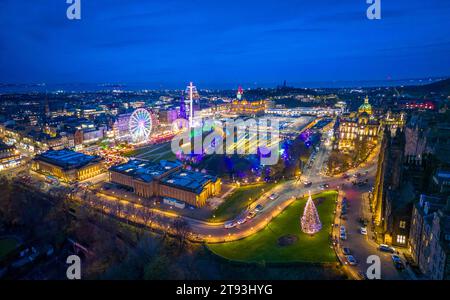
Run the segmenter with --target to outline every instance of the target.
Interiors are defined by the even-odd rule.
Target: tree
[[[319,217],[318,213],[311,196],[311,194],[309,191],[309,197],[305,207],[303,215],[301,219],[301,223],[302,231],[308,234],[314,234],[318,232],[322,229],[322,224]]]
[[[185,220],[181,217],[179,217],[174,220],[173,225],[174,233],[179,243],[180,250],[184,247],[184,246],[189,235],[191,229],[189,225],[186,220]]]

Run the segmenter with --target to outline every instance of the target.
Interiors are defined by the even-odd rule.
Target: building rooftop
[[[36,160],[40,160],[60,167],[66,169],[70,169],[79,168],[89,164],[89,163],[100,160],[100,158],[96,156],[92,156],[66,149],[61,150],[50,150],[43,153],[35,157]]]
[[[135,178],[147,182],[151,182],[156,178],[160,178],[169,172],[181,166],[182,163],[163,160],[158,163],[151,162],[142,160],[130,160],[129,162],[116,166],[110,168],[110,171],[121,173]]]
[[[204,186],[208,183],[217,181],[217,177],[210,175],[198,172],[187,170],[180,170],[169,175],[161,180],[164,184],[182,189],[193,192],[198,194],[202,191]]]
[[[0,151],[15,149],[15,147],[13,146],[8,145],[4,143],[1,140],[0,142]]]

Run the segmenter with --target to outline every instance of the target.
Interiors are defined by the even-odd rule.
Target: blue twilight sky
[[[286,79],[290,83],[359,80],[403,79],[450,75],[450,0],[382,0],[382,20],[371,21],[366,18],[367,0],[144,0],[81,0],[82,20],[72,22],[66,18],[66,0],[0,0],[0,82],[13,83],[88,83],[103,82],[126,83],[156,83],[162,86],[183,86],[190,80],[212,87],[224,84],[236,85],[240,83],[277,84]]]

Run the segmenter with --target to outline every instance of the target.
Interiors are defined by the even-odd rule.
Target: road
[[[339,230],[339,225],[345,225],[349,238],[345,241],[340,241],[335,249],[342,262],[346,262],[341,250],[344,246],[350,248],[359,263],[356,267],[345,266],[352,278],[360,278],[359,273],[365,273],[368,266],[365,262],[370,255],[378,255],[381,260],[381,273],[382,279],[408,279],[408,271],[399,272],[394,268],[389,254],[382,253],[377,250],[377,244],[370,239],[372,235],[370,228],[367,236],[359,234],[359,220],[362,216],[371,221],[368,198],[363,196],[373,184],[376,170],[376,152],[368,161],[348,174],[367,173],[364,179],[368,179],[368,184],[364,187],[353,186],[349,181],[341,177],[327,177],[321,170],[329,155],[330,147],[323,143],[309,172],[305,174],[312,183],[311,187],[305,188],[300,180],[291,180],[281,183],[274,189],[264,195],[254,203],[253,207],[259,204],[263,205],[263,210],[252,219],[231,229],[225,229],[223,223],[214,223],[181,216],[190,226],[194,239],[214,243],[237,240],[251,235],[265,228],[270,221],[280,213],[294,201],[302,196],[307,195],[308,191],[315,193],[322,191],[321,184],[328,183],[331,190],[340,187],[340,198],[347,197],[349,204],[347,221],[339,218],[339,205],[337,211],[334,230]],[[158,221],[151,225],[170,232],[174,218],[180,217],[176,212],[150,208],[159,216]],[[133,203],[124,198],[119,198],[102,194],[87,189],[79,191],[76,198],[81,201],[83,192],[89,191],[91,199],[100,198],[118,202],[134,208],[135,211],[145,209],[142,205]],[[116,216],[130,220],[137,223],[145,224],[144,220],[133,214],[118,213]],[[92,184],[106,179],[104,174],[90,180]],[[279,198],[272,200],[267,196],[273,193],[278,193]],[[104,208],[96,207],[107,213],[112,213]],[[333,235],[339,236],[339,232],[334,232]]]
[[[373,234],[371,224],[372,216],[370,209],[369,197],[366,196],[374,183],[376,172],[376,155],[373,155],[373,159],[360,169],[347,173],[351,176],[357,173],[364,174],[367,170],[367,174],[357,180],[368,180],[368,185],[361,187],[352,185],[350,181],[355,179],[349,178],[340,192],[335,222],[336,225],[333,231],[334,236],[339,237],[341,225],[345,226],[347,235],[347,241],[339,240],[336,251],[341,261],[346,262],[346,258],[342,252],[343,247],[349,248],[358,262],[357,266],[345,266],[355,279],[362,276],[359,274],[366,274],[367,269],[370,265],[367,262],[367,258],[372,255],[376,255],[380,257],[381,265],[381,279],[396,280],[400,280],[411,279],[410,273],[406,270],[400,272],[396,270],[389,254],[378,250],[378,245],[372,238]],[[346,220],[340,219],[341,202],[345,196],[348,202],[347,216]],[[369,221],[367,228],[368,234],[363,236],[360,232],[361,225],[359,221],[361,217]]]
[[[346,226],[348,234],[348,239],[340,242],[336,250],[342,261],[345,262],[345,258],[342,253],[342,247],[348,247],[352,250],[355,257],[360,263],[355,267],[344,266],[354,278],[360,278],[359,273],[365,273],[368,266],[365,262],[370,255],[380,255],[383,279],[407,279],[407,272],[397,272],[393,265],[389,254],[382,253],[377,250],[378,245],[369,238],[372,234],[369,228],[369,234],[365,236],[359,234],[359,218],[364,217],[371,220],[368,198],[362,196],[368,192],[374,181],[376,169],[376,155],[372,155],[371,160],[348,174],[367,173],[363,179],[368,179],[368,184],[364,187],[353,186],[349,181],[341,177],[328,177],[319,171],[329,154],[330,149],[324,144],[318,152],[311,170],[317,171],[316,176],[310,175],[312,185],[306,189],[300,181],[292,180],[282,183],[256,201],[252,206],[259,204],[263,205],[263,210],[254,218],[242,224],[230,229],[225,229],[222,223],[207,222],[187,217],[183,217],[188,223],[196,239],[213,243],[238,240],[251,235],[266,227],[269,222],[300,196],[304,196],[310,191],[314,193],[322,191],[321,187],[322,183],[328,183],[333,190],[338,186],[342,187],[340,191],[340,197],[347,197],[349,204],[347,221],[336,217],[335,224]],[[152,210],[159,215],[158,227],[169,230],[175,217],[179,217],[175,211]],[[101,195],[101,197],[108,197],[114,200],[136,206],[126,199],[111,196]],[[272,200],[267,196],[273,193],[279,194],[278,199]],[[333,235],[339,236],[339,232]],[[134,218],[135,222],[140,222]]]

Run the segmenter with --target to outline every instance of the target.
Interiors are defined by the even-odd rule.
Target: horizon
[[[117,90],[126,92],[151,91],[160,91],[169,90],[171,91],[184,90],[183,83],[186,85],[190,82],[186,81],[179,84],[168,84],[144,82],[103,82],[89,83],[85,82],[63,83],[47,83],[43,82],[39,83],[8,83],[0,82],[0,93],[51,93],[63,91],[64,92],[101,92]],[[286,81],[286,87],[298,89],[356,89],[387,88],[409,86],[420,86],[450,79],[450,76],[436,77],[412,78],[393,80],[363,80],[343,81],[305,82],[290,82]],[[277,83],[237,83],[207,84],[197,83],[194,81],[199,90],[210,90],[225,91],[236,90],[241,85],[244,90],[265,89],[277,89],[283,85],[284,81]]]

